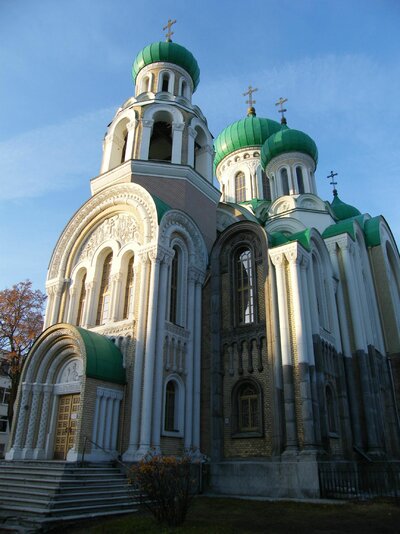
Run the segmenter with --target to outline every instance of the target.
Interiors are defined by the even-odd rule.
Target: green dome
[[[335,196],[334,199],[330,204],[335,216],[341,221],[347,219],[357,216],[361,215],[360,211],[355,207],[345,203],[341,201],[337,195],[334,191]]]
[[[253,146],[257,146],[261,147],[268,137],[280,130],[281,126],[278,122],[264,118],[260,118],[254,115],[250,115],[245,118],[235,122],[226,128],[219,134],[214,143],[215,151],[214,167],[215,169],[222,159],[231,153],[239,149]]]
[[[197,87],[200,79],[200,70],[196,60],[192,54],[187,49],[180,45],[171,41],[161,41],[150,44],[140,51],[136,57],[132,69],[132,76],[135,83],[138,74],[145,66],[159,62],[168,62],[179,66],[185,70],[192,78],[194,86],[194,91]]]
[[[261,162],[264,169],[271,160],[278,155],[290,152],[300,152],[309,155],[317,165],[318,157],[318,151],[315,142],[306,134],[298,130],[293,129],[289,129],[286,125],[282,125],[279,132],[276,133],[267,139],[262,148],[261,153]]]

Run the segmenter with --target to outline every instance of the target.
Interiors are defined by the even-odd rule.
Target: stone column
[[[306,324],[307,326],[306,318],[303,309],[303,293],[302,280],[300,268],[301,263],[307,264],[308,260],[300,251],[300,246],[296,243],[286,255],[289,262],[294,317],[295,333],[297,349],[299,372],[301,404],[301,408],[303,427],[304,450],[307,451],[315,450],[315,437],[313,415],[313,408],[310,379],[309,370],[308,345],[308,337],[311,336],[311,331],[307,331]]]
[[[356,354],[357,360],[360,370],[360,380],[362,388],[362,393],[368,445],[368,452],[372,454],[380,454],[381,451],[378,438],[374,415],[374,400],[371,389],[370,374],[367,360],[368,352],[364,327],[356,291],[357,284],[355,277],[352,259],[354,244],[347,240],[346,242],[341,241],[340,245],[347,283],[349,302],[352,318],[353,332],[356,348]]]
[[[139,159],[144,160],[149,160],[149,154],[150,142],[154,121],[155,120],[142,120],[142,133],[140,142]]]
[[[83,327],[86,328],[95,325],[95,310],[97,313],[96,306],[95,297],[96,281],[88,281],[85,285],[86,292],[85,307],[83,315],[84,319],[83,323]]]
[[[202,316],[202,284],[204,277],[203,273],[196,279],[195,290],[195,302],[194,347],[193,357],[194,361],[194,378],[193,419],[192,423],[193,429],[192,446],[195,453],[200,454],[200,417],[201,373],[201,338]]]
[[[100,170],[100,174],[102,174],[108,171],[110,164],[111,155],[112,149],[112,138],[109,134],[104,137],[103,144],[103,155],[102,162]]]
[[[147,251],[139,255],[140,269],[140,274],[139,299],[138,308],[139,312],[137,320],[137,334],[134,365],[134,373],[133,377],[131,415],[129,445],[122,458],[126,461],[134,461],[136,452],[139,444],[139,438],[141,414],[142,384],[144,357],[144,349],[147,305],[146,301],[147,291],[147,281],[149,269],[149,261]]]
[[[146,343],[144,367],[143,394],[142,413],[140,431],[140,443],[139,448],[136,454],[136,458],[141,458],[149,452],[151,445],[152,412],[153,404],[154,376],[155,360],[157,317],[160,265],[160,257],[155,249],[149,253],[151,264],[150,283],[148,299],[147,327],[146,332]]]
[[[172,122],[172,134],[173,138],[171,163],[175,163],[180,164],[182,163],[182,147],[183,131],[185,126],[184,123],[180,123]]]
[[[25,459],[29,459],[33,458],[33,444],[34,436],[37,424],[39,399],[41,395],[42,389],[41,384],[33,384],[32,389],[33,392],[31,402],[29,413],[29,418],[27,435],[24,449],[23,454]]]
[[[197,130],[189,126],[188,129],[188,151],[187,164],[190,166],[194,168],[195,162],[194,154],[195,140],[198,134]]]
[[[15,435],[13,444],[11,449],[6,455],[6,459],[11,460],[17,460],[22,458],[22,448],[24,444],[23,441],[25,436],[24,432],[26,419],[29,407],[29,398],[32,388],[32,384],[22,383],[21,398],[19,405],[18,413],[13,416],[18,418],[17,421]]]
[[[46,432],[49,420],[49,409],[50,401],[53,389],[53,385],[49,384],[46,384],[42,386],[43,391],[42,404],[41,408],[39,428],[37,442],[33,457],[36,459],[44,459],[45,455],[45,442]]]
[[[194,347],[194,341],[195,319],[194,315],[195,307],[195,271],[190,267],[188,275],[188,301],[187,305],[188,315],[188,328],[190,333],[189,336],[186,358],[186,374],[185,401],[185,416],[184,439],[184,446],[186,450],[190,450],[192,443],[193,404],[193,369]]]
[[[165,328],[165,321],[168,296],[168,277],[169,269],[173,256],[173,252],[169,250],[164,252],[160,268],[160,280],[158,296],[157,340],[156,349],[155,378],[153,416],[152,435],[152,445],[158,454],[160,451],[160,443],[162,428],[163,387],[164,352],[165,338],[164,332]]]
[[[66,322],[70,324],[75,324],[75,316],[76,300],[77,290],[76,283],[69,288],[69,302],[68,311],[67,315]]]
[[[134,155],[134,149],[135,135],[136,127],[138,122],[136,119],[132,119],[126,126],[127,130],[127,142],[125,156],[124,162],[133,159]]]
[[[110,313],[108,321],[113,322],[117,321],[122,318],[119,315],[121,298],[123,302],[124,295],[122,289],[122,274],[118,272],[111,275],[110,279],[111,283],[111,294]]]
[[[292,355],[291,350],[289,324],[288,312],[287,291],[285,277],[285,257],[283,252],[277,252],[273,254],[270,251],[270,258],[275,267],[276,274],[279,320],[279,324],[282,364],[284,401],[286,437],[286,447],[284,453],[288,454],[297,453],[298,447],[296,421],[294,384]]]

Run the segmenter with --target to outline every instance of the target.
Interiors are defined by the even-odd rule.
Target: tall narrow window
[[[331,387],[328,385],[325,390],[326,398],[327,417],[328,429],[329,433],[337,433],[336,409],[335,403],[335,399],[334,394]]]
[[[246,199],[246,197],[245,176],[243,172],[240,172],[236,174],[235,179],[235,199],[237,203],[244,202]]]
[[[79,299],[78,309],[76,322],[77,326],[79,326],[83,325],[84,313],[86,298],[86,273],[85,273],[82,279],[81,284],[81,289]]]
[[[304,184],[303,173],[301,167],[297,166],[299,167],[296,167],[296,173],[298,188],[298,192],[299,194],[303,194],[305,193]]]
[[[256,388],[251,384],[244,384],[240,389],[238,399],[239,404],[238,408],[239,420],[239,432],[253,432],[259,430],[259,417],[260,419],[258,396]]]
[[[110,296],[111,291],[110,284],[110,278],[112,259],[112,252],[106,258],[103,265],[102,277],[101,282],[97,312],[96,325],[106,324],[104,323],[109,319],[110,303]]]
[[[134,257],[132,256],[129,261],[128,264],[126,281],[125,290],[124,308],[123,319],[127,319],[133,310],[133,265]]]
[[[177,247],[174,247],[173,249],[175,253],[172,262],[171,267],[170,290],[170,322],[177,324],[178,320],[178,282],[179,260],[179,252]]]
[[[162,121],[158,121],[154,123],[152,134],[150,141],[149,156],[149,160],[171,161],[172,155],[172,131],[171,124],[167,122]]]
[[[128,136],[128,132],[125,132],[124,136],[124,140],[123,145],[121,156],[121,163],[124,163],[126,155],[127,145]]]
[[[249,324],[254,322],[254,289],[252,253],[249,248],[241,248],[236,252],[235,267],[236,297],[237,319],[239,325]]]
[[[162,89],[160,89],[164,92],[168,92],[169,84],[169,75],[166,73],[163,74],[162,83]]]
[[[186,81],[183,80],[182,82],[181,89],[181,96],[186,96],[186,91],[187,85]]]
[[[282,193],[284,195],[289,195],[289,187],[288,176],[288,172],[286,168],[283,168],[280,172],[281,177]]]
[[[165,416],[164,427],[166,431],[173,432],[178,432],[176,412],[177,405],[176,385],[174,381],[170,380],[167,384],[166,388],[165,399]]]
[[[263,170],[262,172],[262,177],[263,191],[263,195],[265,200],[271,200],[271,191],[270,180],[269,178]]]

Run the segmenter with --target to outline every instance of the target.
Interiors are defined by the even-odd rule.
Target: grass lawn
[[[393,502],[378,502],[335,504],[312,504],[293,502],[271,502],[222,498],[199,497],[194,500],[186,521],[183,526],[173,530],[160,526],[146,513],[139,513],[122,517],[118,519],[108,519],[89,521],[76,525],[58,526],[57,532],[64,531],[85,534],[92,533],[123,534],[131,533],[166,534],[170,532],[181,533],[233,534],[238,533],[292,534],[358,534],[373,534],[400,533],[400,505]]]

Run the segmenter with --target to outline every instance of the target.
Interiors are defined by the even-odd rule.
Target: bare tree
[[[42,331],[43,323],[43,308],[46,297],[40,290],[33,290],[31,281],[27,280],[0,291],[0,350],[3,354],[0,363],[0,371],[11,379],[11,386],[8,410],[8,418],[10,426],[12,421],[14,404],[23,367],[26,357],[35,340]]]

